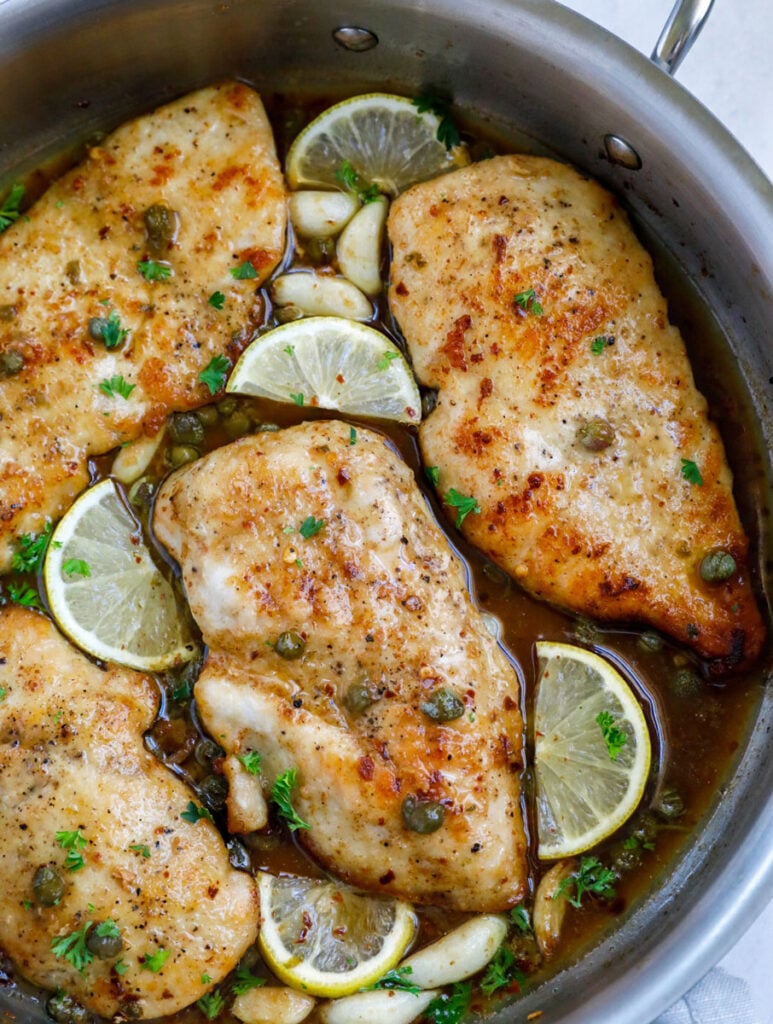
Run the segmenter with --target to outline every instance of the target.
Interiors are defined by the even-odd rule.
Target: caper
[[[305,247],[308,257],[315,262],[327,262],[331,260],[335,254],[336,248],[336,244],[333,238],[312,238],[305,241]]]
[[[435,408],[437,404],[437,391],[430,389],[422,390],[421,399],[422,415],[426,418]]]
[[[60,991],[50,997],[46,1004],[46,1011],[49,1017],[58,1024],[89,1024],[93,1019],[89,1011],[65,992]]]
[[[24,359],[21,353],[16,350],[11,349],[0,354],[0,372],[3,376],[8,377],[14,376],[21,372],[24,366]]]
[[[573,636],[580,642],[590,646],[599,644],[602,638],[602,634],[600,628],[591,620],[580,616],[575,623],[573,629]]]
[[[73,285],[80,285],[84,283],[84,278],[80,261],[76,259],[68,262],[65,267],[65,275]]]
[[[699,696],[703,689],[703,685],[699,676],[691,669],[687,667],[680,667],[673,672],[670,681],[671,689],[676,696],[682,698],[689,698]]]
[[[249,852],[245,845],[239,840],[232,836],[226,843],[231,866],[237,870],[250,871],[252,866]]]
[[[232,439],[242,436],[250,431],[252,424],[250,417],[244,412],[238,410],[225,419],[223,425],[227,436]]]
[[[281,657],[287,660],[295,660],[299,658],[303,655],[305,647],[305,642],[301,636],[295,631],[285,631],[279,635],[275,643],[274,648],[275,652]]]
[[[217,422],[219,417],[217,409],[214,405],[207,405],[197,410],[198,418],[205,427],[213,426]]]
[[[658,824],[655,818],[652,814],[647,813],[640,815],[630,834],[643,846],[654,842],[657,836],[658,828]]]
[[[143,217],[147,234],[148,248],[156,255],[160,255],[166,252],[170,246],[176,239],[179,232],[180,223],[179,214],[164,204],[154,204],[145,210]]]
[[[174,469],[199,459],[199,453],[196,448],[186,445],[176,445],[169,451],[168,458],[170,464]]]
[[[615,439],[615,430],[608,421],[602,418],[594,418],[585,422],[578,428],[577,435],[578,442],[587,450],[595,452],[603,450],[611,445]]]
[[[197,763],[203,767],[211,768],[213,762],[223,757],[225,752],[219,745],[209,738],[201,738],[196,744],[194,752],[194,756]]]
[[[703,580],[710,583],[717,582],[723,582],[729,579],[735,574],[737,567],[736,561],[730,553],[723,550],[715,550],[707,554],[700,563],[700,575]]]
[[[645,632],[638,638],[637,645],[641,650],[650,653],[656,653],[663,649],[663,640],[657,633],[651,632]]]
[[[408,829],[423,835],[434,833],[443,825],[445,812],[443,805],[436,801],[421,799],[417,797],[408,796],[403,799],[401,810],[404,825]]]
[[[367,679],[361,681],[352,683],[347,689],[343,697],[343,701],[348,711],[354,715],[362,714],[365,711],[375,702],[379,699],[378,693]]]
[[[65,892],[65,883],[59,872],[53,867],[43,865],[37,869],[33,878],[33,892],[38,903],[42,906],[54,906],[58,904]]]
[[[277,432],[280,428],[278,424],[270,422],[266,422],[264,423],[260,423],[257,428],[256,428],[258,432]]]
[[[196,412],[176,413],[171,417],[168,428],[170,439],[177,444],[184,445],[200,445],[204,439],[204,425]]]
[[[680,794],[676,788],[672,786],[665,786],[662,790],[653,804],[653,808],[660,816],[669,821],[677,819],[684,813],[684,802]]]
[[[147,510],[150,506],[155,489],[154,483],[146,477],[139,477],[131,486],[128,493],[129,503],[135,508],[139,510]]]
[[[104,922],[94,926],[89,930],[86,940],[86,946],[91,953],[98,958],[103,960],[115,958],[122,952],[124,944],[116,925],[112,922]]]
[[[627,840],[614,844],[608,852],[610,867],[619,874],[633,870],[639,866],[642,860],[642,847],[638,840],[632,836]]]
[[[288,305],[275,308],[274,315],[277,323],[282,324],[301,319],[304,315],[302,310],[297,306],[289,303]]]
[[[223,775],[212,774],[206,776],[199,784],[198,788],[201,799],[205,806],[211,811],[217,811],[221,810],[225,803],[229,789],[227,780]]]
[[[228,396],[217,403],[217,410],[220,415],[224,417],[228,417],[234,413],[238,407],[238,403],[236,398],[232,396]]]
[[[432,693],[428,700],[420,705],[421,711],[430,719],[437,722],[445,722],[454,720],[463,716],[465,709],[463,701],[452,690],[445,688],[439,688]]]
[[[12,322],[18,314],[18,308],[12,304],[4,304],[0,306],[0,322]]]

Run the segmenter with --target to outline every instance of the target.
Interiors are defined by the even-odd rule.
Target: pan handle
[[[670,75],[674,74],[702,29],[711,10],[714,0],[677,0],[665,26],[651,55],[651,59],[655,65],[665,71]]]

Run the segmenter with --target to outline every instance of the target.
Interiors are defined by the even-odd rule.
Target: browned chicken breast
[[[253,436],[220,449],[172,476],[159,493],[153,522],[158,537],[180,564],[190,606],[213,652],[194,690],[198,708],[209,731],[227,751],[231,829],[247,832],[266,823],[262,796],[282,772],[297,769],[294,808],[309,827],[297,829],[298,839],[339,876],[367,889],[466,910],[500,910],[519,902],[526,885],[525,843],[520,814],[518,776],[522,746],[518,678],[470,602],[461,565],[432,518],[410,471],[382,436],[335,421],[316,421],[271,434]],[[262,775],[250,775],[240,760],[254,751],[262,756]]]
[[[284,187],[269,125],[257,94],[242,84],[228,83],[192,94],[124,126],[91,151],[84,163],[56,182],[18,222],[0,236],[0,571],[8,568],[14,534],[40,531],[47,517],[58,517],[88,481],[87,458],[162,428],[167,412],[202,405],[211,393],[198,377],[215,356],[233,361],[263,317],[255,289],[277,263],[283,251],[286,213]],[[240,268],[252,277],[235,278],[228,272]]]
[[[191,792],[144,748],[142,735],[156,717],[158,689],[149,677],[115,667],[102,670],[73,649],[42,615],[18,608],[0,612],[0,903],[0,946],[26,978],[49,989],[62,989],[100,1015],[126,1014],[122,1019],[168,1015],[198,999],[229,972],[257,935],[258,905],[253,878],[230,867],[227,851],[212,822],[190,815]]]
[[[613,196],[569,167],[544,158],[508,156],[488,160],[411,189],[393,203],[388,224],[393,253],[390,304],[407,340],[419,381],[438,390],[437,406],[421,427],[421,444],[427,464],[439,467],[439,490],[465,535],[535,595],[570,610],[606,620],[644,622],[693,647],[719,673],[746,666],[760,654],[764,628],[750,587],[746,539],[734,504],[731,478],[721,441],[695,385],[680,334],[668,321],[666,304],[654,280],[651,262]],[[475,499],[466,507],[459,495]]]

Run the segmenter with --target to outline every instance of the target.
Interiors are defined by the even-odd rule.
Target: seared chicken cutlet
[[[732,480],[718,432],[708,418],[706,402],[696,389],[680,333],[668,321],[666,304],[654,280],[652,265],[612,195],[568,166],[543,158],[505,155],[411,188],[392,205],[388,228],[393,250],[389,304],[405,335],[420,382],[438,390],[437,406],[420,427],[421,446],[427,463],[439,467],[439,489],[466,536],[535,595],[571,611],[606,620],[636,620],[660,629],[695,649],[719,673],[747,666],[760,652],[764,628],[750,587],[746,539],[732,496]],[[465,517],[459,494],[474,499]]]
[[[87,459],[142,436],[153,436],[163,425],[168,412],[203,405],[211,395],[199,376],[217,356],[225,368],[251,338],[264,313],[255,289],[281,259],[285,232],[285,191],[269,125],[258,96],[244,84],[228,83],[196,92],[120,128],[90,152],[85,162],[56,182],[17,223],[0,236],[0,571],[8,568],[15,534],[40,531],[47,517],[58,517],[88,482]],[[224,376],[214,372],[215,389]],[[239,279],[228,273],[241,267]]]
[[[337,876],[368,889],[465,910],[496,910],[514,905],[525,893],[526,869],[518,783],[522,741],[518,678],[470,601],[461,565],[433,520],[410,471],[382,436],[335,421],[319,421],[234,442],[173,475],[160,490],[153,519],[157,537],[180,563],[190,606],[212,651],[194,692],[206,728],[227,751],[225,769],[231,782],[228,823],[233,831],[249,831],[266,823],[262,795],[285,770],[297,769],[294,808],[308,826],[295,834]],[[239,760],[254,752],[262,756],[262,777],[249,774]]]
[[[158,688],[149,677],[113,666],[104,671],[74,650],[45,618],[26,609],[0,611],[0,878],[0,946],[26,978],[49,989],[62,989],[96,1013],[109,1017],[122,1012],[122,1019],[168,1015],[198,999],[232,969],[257,934],[258,900],[252,877],[232,869],[222,840],[211,821],[182,818],[193,794],[143,747],[142,734],[154,720],[158,704]],[[92,951],[99,946],[110,954],[103,960]]]

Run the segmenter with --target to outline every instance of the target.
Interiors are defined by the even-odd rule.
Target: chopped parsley
[[[534,288],[529,288],[522,292],[516,294],[513,299],[514,303],[523,310],[540,317],[544,311],[542,306],[539,302]]]
[[[172,268],[168,263],[152,260],[140,261],[137,264],[137,270],[146,280],[151,282],[168,280],[172,275]]]
[[[111,310],[108,317],[98,317],[89,319],[89,332],[92,337],[103,342],[108,350],[116,347],[129,335],[129,329],[123,328],[119,317],[115,310]]]
[[[599,726],[606,744],[609,756],[612,761],[616,760],[618,755],[626,744],[628,738],[626,733],[615,725],[615,720],[613,715],[608,711],[603,711],[598,714],[595,720]]]
[[[297,768],[291,768],[280,774],[272,787],[271,798],[277,808],[279,815],[285,822],[290,831],[295,831],[299,829],[310,829],[309,825],[300,818],[292,805],[291,798],[292,791],[297,783]]]
[[[412,966],[404,965],[388,971],[385,975],[370,986],[366,986],[366,990],[391,989],[403,991],[416,995],[422,991],[420,987],[409,980],[412,973]]]
[[[453,986],[450,993],[442,993],[430,1002],[425,1012],[427,1019],[435,1024],[459,1024],[464,1016],[469,1003],[471,991],[471,983],[456,982]]]
[[[349,445],[352,446],[357,443],[357,432],[355,428],[351,425],[349,433]]]
[[[5,698],[7,694],[7,691],[6,687],[0,686],[0,702],[2,702]]]
[[[295,351],[294,346],[288,344],[283,350],[288,356],[293,356]]]
[[[213,357],[210,361],[205,369],[199,373],[198,377],[201,382],[206,385],[211,395],[215,395],[224,385],[230,366],[230,361],[222,354]]]
[[[449,150],[459,145],[461,140],[459,131],[450,113],[450,102],[435,94],[426,92],[411,101],[419,113],[430,112],[434,114],[440,119],[437,130],[437,139]]]
[[[213,991],[203,996],[196,1002],[196,1006],[202,1011],[208,1020],[213,1020],[217,1018],[225,1007],[225,1001],[218,989],[214,989]]]
[[[469,513],[480,513],[481,509],[476,498],[472,496],[467,496],[462,494],[454,488],[450,488],[445,497],[444,501],[449,506],[457,509],[457,514],[455,525],[459,528]]]
[[[438,486],[440,470],[438,466],[426,466],[424,469],[425,475],[431,484],[436,487]]]
[[[8,195],[5,199],[0,207],[0,234],[13,224],[18,218],[20,214],[20,208],[21,202],[25,193],[25,187],[18,183],[13,185]]]
[[[314,515],[309,515],[302,523],[298,529],[302,537],[307,540],[319,533],[327,523],[324,519],[315,519]]]
[[[363,182],[361,177],[348,160],[344,160],[335,173],[335,177],[345,190],[357,196],[364,205],[377,199],[380,193],[377,184],[368,185]]]
[[[18,572],[29,572],[36,573],[41,569],[44,556],[50,540],[53,528],[53,524],[49,520],[40,534],[21,534],[17,540],[17,550],[13,553],[12,568]]]
[[[247,967],[240,966],[236,968],[235,979],[232,985],[232,990],[234,994],[239,995],[252,989],[264,986],[266,984],[266,980],[253,974]]]
[[[205,807],[197,805],[194,801],[189,801],[185,811],[181,812],[180,817],[188,823],[195,824],[202,819],[207,819],[212,820],[212,816],[209,810]]]
[[[304,404],[304,397],[303,393],[290,393],[289,397],[290,397],[295,404],[301,408]]]
[[[120,938],[120,930],[117,924],[113,920],[108,918],[104,921],[96,925],[96,932],[97,936],[101,937]]]
[[[129,384],[121,375],[116,375],[108,379],[103,379],[99,385],[99,390],[109,397],[114,397],[119,396],[127,400],[137,385]]]
[[[561,881],[553,899],[563,896],[576,908],[580,908],[583,895],[587,892],[607,900],[613,899],[616,895],[614,884],[617,877],[614,871],[604,867],[596,857],[585,857],[581,858],[579,868]],[[569,890],[574,886],[574,896],[570,895]]]
[[[122,960],[124,959],[120,959],[113,964],[113,969],[118,976],[123,976],[128,970],[128,965]]]
[[[614,339],[609,336],[598,336],[591,342],[591,351],[593,355],[599,355],[603,353],[608,346],[614,344]]]
[[[86,945],[87,935],[94,922],[87,922],[81,929],[77,929],[67,935],[56,937],[51,941],[51,950],[56,957],[65,959],[77,970],[83,975],[85,968],[93,961],[94,956]]]
[[[261,754],[255,751],[251,751],[244,755],[239,755],[238,759],[244,767],[247,772],[252,775],[256,775],[260,773],[262,762],[262,758]]]
[[[218,310],[223,310],[226,297],[221,291],[217,290],[211,294],[208,299],[208,304]]]
[[[140,963],[142,969],[157,973],[160,971],[171,954],[170,952],[161,947],[152,954],[146,954],[141,958]]]
[[[134,844],[130,844],[129,849],[133,852],[140,855],[144,858],[150,858],[151,852],[148,846],[149,845],[136,843]]]
[[[256,279],[258,275],[256,269],[249,260],[246,260],[237,267],[229,269],[230,276],[238,280]]]
[[[84,867],[84,860],[80,852],[83,849],[88,845],[88,842],[79,829],[74,831],[61,830],[55,833],[55,840],[61,848],[67,851],[67,855],[65,859],[64,865],[66,869],[72,872],[79,870]]]
[[[518,904],[510,910],[510,919],[520,933],[525,935],[531,933],[531,924],[529,914],[527,910],[522,904]]]
[[[42,604],[38,593],[32,586],[18,585],[10,582],[7,586],[7,594],[11,601],[24,607],[40,610],[42,610]]]
[[[62,566],[62,570],[67,577],[77,575],[87,578],[91,576],[91,570],[89,564],[85,561],[81,559],[66,559]]]
[[[499,990],[511,985],[514,981],[520,983],[524,980],[524,976],[515,965],[515,956],[509,948],[503,945],[498,950],[495,956],[489,963],[480,984],[481,990],[485,996],[489,997]]]
[[[383,371],[389,368],[392,361],[399,358],[399,353],[388,350],[382,353],[382,354],[376,363],[376,369],[379,371]]]
[[[694,461],[683,458],[681,460],[681,475],[692,485],[702,486],[704,481],[697,465]]]

